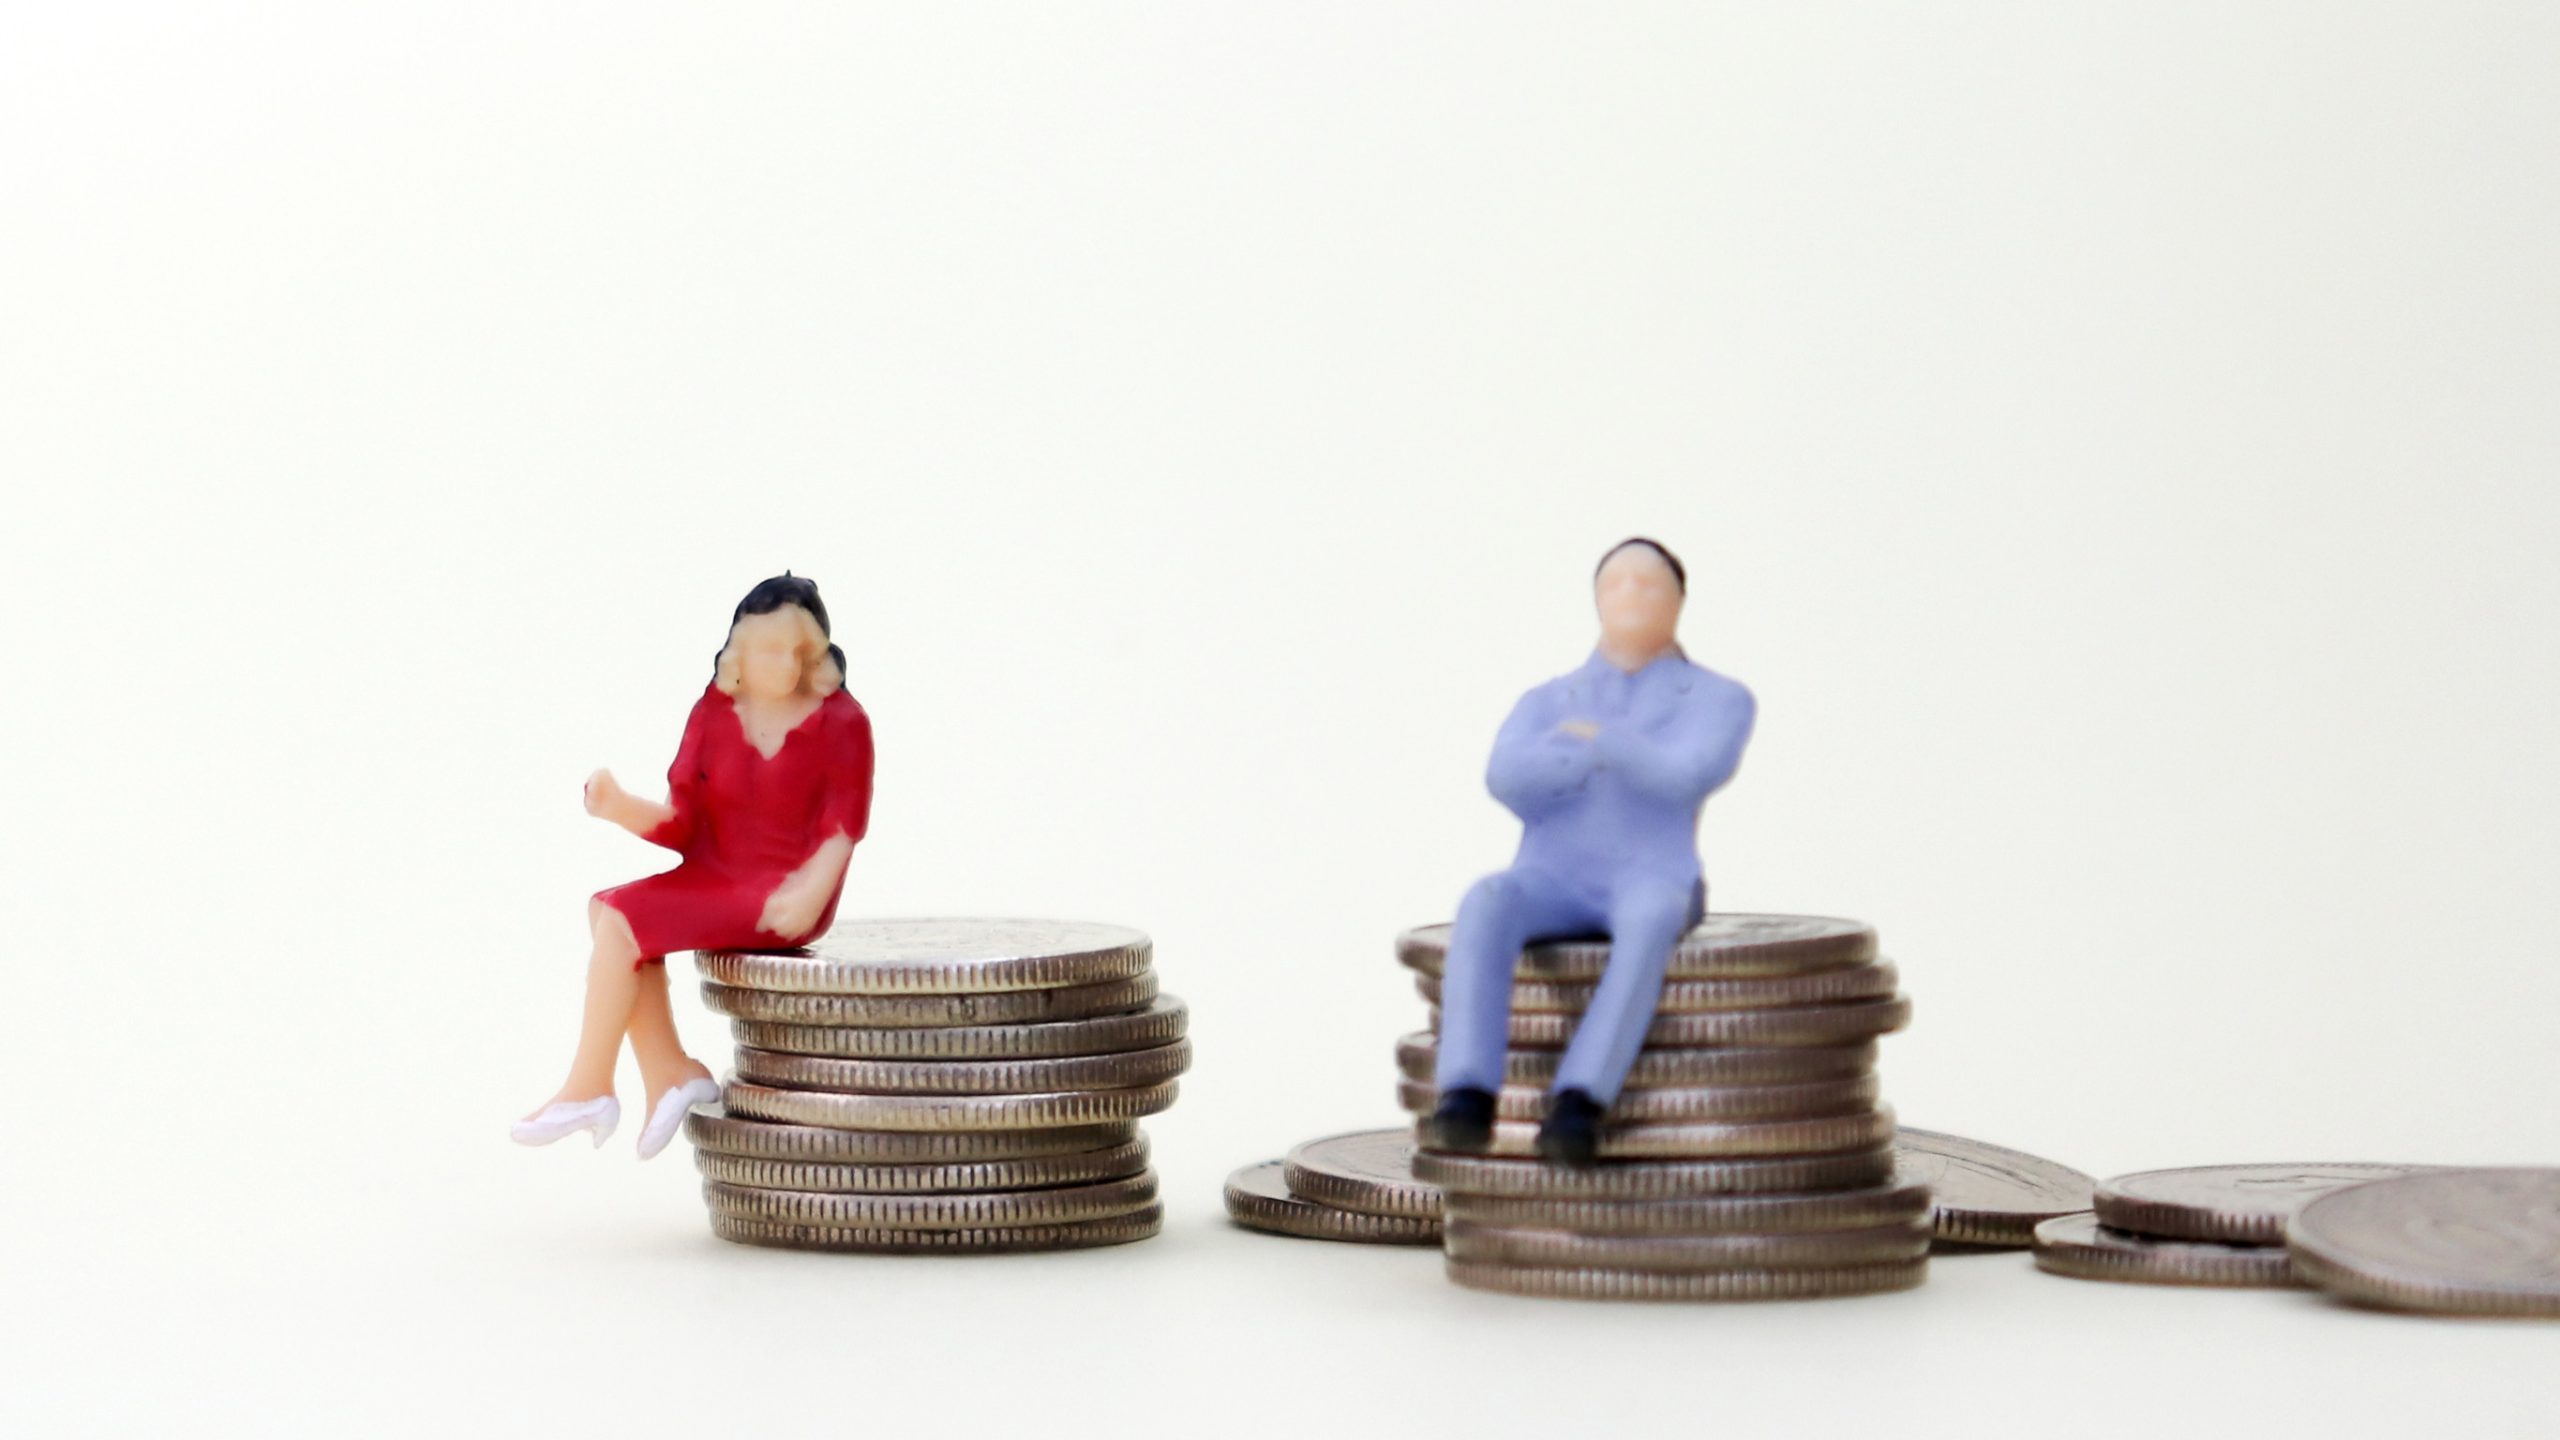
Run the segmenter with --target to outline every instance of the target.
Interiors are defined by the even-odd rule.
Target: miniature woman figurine
[[[555,1097],[512,1128],[519,1143],[546,1144],[585,1129],[600,1147],[619,1120],[612,1075],[626,1034],[642,1073],[650,1111],[636,1150],[646,1160],[668,1145],[691,1106],[719,1098],[709,1070],[684,1052],[672,1022],[664,957],[678,950],[791,948],[823,933],[833,917],[853,847],[865,834],[872,791],[874,747],[867,715],[843,686],[843,653],[831,643],[827,615],[814,582],[787,574],[758,583],[738,605],[708,688],[692,708],[668,779],[670,799],[663,804],[632,795],[601,769],[585,782],[586,810],[683,856],[675,869],[601,892],[588,905],[592,941],[582,1033],[567,1079]]]
[[[1619,1092],[1650,1028],[1672,949],[1705,908],[1696,832],[1702,803],[1734,774],[1755,721],[1755,700],[1742,684],[1689,661],[1675,639],[1685,592],[1685,569],[1666,547],[1639,536],[1605,553],[1593,579],[1602,636],[1582,667],[1526,692],[1498,733],[1487,773],[1488,790],[1523,821],[1523,838],[1511,869],[1479,880],[1460,905],[1446,957],[1431,1143],[1452,1151],[1486,1149],[1504,1069],[1514,968],[1525,944],[1603,933],[1611,940],[1606,969],[1560,1063],[1537,1144],[1542,1157],[1564,1165],[1589,1165],[1595,1159],[1599,1122]]]

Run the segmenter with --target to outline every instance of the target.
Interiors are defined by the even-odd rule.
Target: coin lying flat
[[[1648,1087],[1623,1089],[1607,1109],[1609,1120],[1622,1123],[1773,1120],[1835,1115],[1874,1109],[1881,1092],[1876,1077],[1869,1076],[1805,1084],[1714,1087]],[[1547,1092],[1537,1088],[1505,1086],[1496,1093],[1496,1118],[1529,1123],[1543,1119],[1550,1102]],[[1399,1081],[1398,1097],[1405,1110],[1429,1115],[1437,1105],[1438,1090],[1425,1081]]]
[[[2071,1214],[2043,1221],[2031,1232],[2034,1264],[2045,1271],[2075,1278],[2159,1284],[2236,1287],[2287,1287],[2299,1285],[2283,1246],[2247,1245],[2150,1237],[2101,1225],[2093,1214]]]
[[[752,1220],[712,1211],[713,1234],[734,1242],[784,1249],[883,1254],[986,1254],[1075,1249],[1121,1244],[1147,1239],[1160,1232],[1163,1215],[1160,1203],[1116,1217],[1066,1224],[950,1230],[894,1230],[820,1227]]]
[[[1343,1209],[1300,1197],[1286,1185],[1284,1162],[1272,1161],[1243,1167],[1230,1176],[1223,1192],[1228,1213],[1235,1222],[1249,1228],[1300,1238],[1368,1243],[1426,1245],[1439,1243],[1441,1228],[1436,1218],[1388,1216]]]
[[[1884,1186],[1894,1174],[1894,1151],[1888,1146],[1831,1154],[1678,1161],[1641,1161],[1601,1164],[1589,1169],[1568,1169],[1530,1160],[1417,1151],[1414,1161],[1415,1178],[1440,1187],[1451,1200],[1463,1194],[1541,1199],[1611,1201],[1686,1199],[1709,1195],[1786,1193]]]
[[[1446,1222],[1445,1250],[1453,1260],[1578,1269],[1677,1272],[1831,1268],[1913,1261],[1927,1256],[1931,1236],[1925,1220],[1856,1229],[1765,1234],[1727,1233],[1694,1235],[1646,1233],[1584,1234],[1559,1230],[1493,1226],[1453,1218]]]
[[[1085,1185],[961,1195],[891,1195],[823,1193],[761,1188],[707,1179],[702,1189],[712,1209],[718,1213],[778,1224],[877,1230],[973,1229],[1071,1223],[1128,1214],[1157,1203],[1157,1177],[1149,1170],[1133,1176]]]
[[[1891,962],[1879,962],[1791,975],[1666,982],[1654,1009],[1660,1014],[1771,1008],[1885,998],[1898,992],[1898,970]],[[1511,1008],[1516,1012],[1546,1012],[1579,1015],[1587,1009],[1597,984],[1520,980],[1513,985]],[[1416,975],[1416,989],[1433,1005],[1441,1004],[1443,981],[1438,975]]]
[[[2039,1157],[1957,1136],[1905,1127],[1895,1137],[1899,1173],[1906,1179],[1929,1185],[1935,1195],[1937,1236],[1944,1242],[2019,1249],[2030,1244],[2035,1227],[2046,1219],[2091,1209],[2095,1181],[2084,1173]]]
[[[1289,1190],[1299,1197],[1333,1207],[1383,1216],[1431,1219],[1440,1215],[1440,1190],[1414,1178],[1411,1167],[1415,1146],[1412,1130],[1399,1128],[1337,1135],[1303,1143],[1289,1153],[1284,1164],[1284,1180]]]
[[[1151,970],[1123,979],[1082,986],[969,994],[837,995],[745,988],[704,979],[700,985],[702,1000],[711,1011],[740,1020],[834,1027],[951,1027],[1024,1024],[1062,1021],[1123,1013],[1143,1008],[1158,995],[1159,980]]]
[[[1769,1048],[1648,1048],[1639,1053],[1624,1083],[1636,1087],[1716,1085],[1788,1084],[1872,1075],[1878,1048],[1873,1039],[1836,1045]],[[1555,1049],[1512,1049],[1505,1054],[1504,1083],[1541,1088],[1554,1082],[1562,1059]],[[1403,1075],[1424,1082],[1433,1079],[1438,1051],[1435,1035],[1418,1031],[1397,1041],[1397,1060]]]
[[[2116,1177],[2097,1185],[2093,1204],[2099,1222],[2113,1228],[2155,1236],[2262,1245],[2283,1244],[2287,1220],[2311,1200],[2346,1186],[2432,1169],[2412,1165],[2288,1163],[2194,1167],[2148,1171]]]
[[[696,1150],[695,1166],[706,1179],[755,1188],[850,1194],[940,1194],[1013,1191],[1088,1184],[1138,1175],[1149,1166],[1149,1145],[1142,1139],[1104,1150],[1010,1160],[918,1165],[830,1164],[763,1159]]]
[[[1556,1268],[1453,1259],[1446,1264],[1448,1279],[1467,1288],[1541,1297],[1623,1301],[1734,1301],[1841,1297],[1910,1289],[1925,1282],[1928,1262],[1924,1259],[1823,1269],[1674,1272]]]
[[[838,922],[830,933],[810,946],[785,952],[707,951],[696,954],[697,968],[708,978],[727,986],[833,994],[902,995],[1012,991],[1088,985],[1130,978],[1150,968],[1152,943],[1144,933],[1124,926],[1067,921],[1004,919],[881,919]]]
[[[2289,1225],[2289,1247],[2298,1272],[2330,1292],[2362,1304],[2434,1313],[2560,1317],[2560,1168],[2502,1168],[2434,1171],[2370,1182],[2317,1197],[2302,1208]]]
[[[938,1131],[971,1130],[1023,1130],[1133,1120],[1168,1109],[1178,1094],[1177,1082],[1167,1081],[1152,1086],[1041,1095],[954,1096],[847,1094],[771,1087],[734,1078],[724,1084],[723,1103],[729,1113],[750,1118],[853,1130]]]
[[[1030,1059],[1091,1056],[1156,1048],[1181,1040],[1187,1028],[1188,1009],[1178,997],[1162,996],[1136,1012],[1072,1020],[1016,1024],[933,1027],[834,1027],[733,1020],[731,1028],[739,1045],[780,1053],[871,1060],[948,1061]]]
[[[1667,975],[1675,980],[1792,974],[1863,964],[1876,958],[1877,944],[1875,930],[1859,921],[1826,917],[1718,913],[1708,915],[1682,937],[1669,960]],[[1515,970],[1520,978],[1581,983],[1597,982],[1606,966],[1609,946],[1603,939],[1553,941],[1528,947]],[[1451,927],[1443,923],[1407,931],[1396,940],[1399,961],[1427,974],[1442,974]]]
[[[1659,1014],[1648,1028],[1645,1044],[1649,1047],[1757,1046],[1831,1046],[1858,1042],[1906,1028],[1912,1007],[1907,996],[1887,999],[1777,1009]],[[1510,1017],[1509,1044],[1521,1048],[1562,1048],[1570,1043],[1579,1017],[1553,1013],[1516,1012]],[[1435,1032],[1441,1020],[1436,1008],[1430,1014]]]
[[[1192,1051],[1187,1039],[1149,1049],[1101,1055],[994,1061],[922,1061],[870,1060],[791,1054],[740,1046],[735,1050],[735,1071],[741,1079],[783,1088],[887,1096],[1025,1095],[1124,1089],[1167,1081],[1181,1075],[1189,1066]]]
[[[1713,1195],[1673,1200],[1557,1200],[1460,1193],[1446,1195],[1445,1219],[1505,1227],[1570,1231],[1585,1234],[1773,1234],[1896,1226],[1928,1228],[1931,1198],[1925,1185],[1906,1183],[1838,1191],[1749,1195]]]
[[[783,1162],[891,1167],[956,1165],[1088,1153],[1124,1146],[1138,1139],[1137,1125],[1129,1121],[1020,1130],[991,1129],[942,1133],[852,1129],[774,1122],[732,1114],[717,1104],[696,1108],[685,1119],[685,1133],[697,1153],[706,1152]]]
[[[1630,1125],[1604,1122],[1598,1135],[1597,1152],[1602,1159],[1696,1159],[1770,1155],[1808,1155],[1861,1150],[1890,1142],[1895,1130],[1891,1107],[1881,1106],[1863,1113],[1792,1120],[1726,1123],[1714,1122],[1672,1122]],[[1523,1157],[1536,1155],[1537,1125],[1497,1120],[1492,1127],[1490,1155]]]

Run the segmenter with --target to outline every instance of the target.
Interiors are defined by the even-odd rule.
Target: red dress
[[[870,726],[863,708],[840,687],[792,730],[769,759],[749,741],[734,701],[714,685],[694,705],[668,778],[672,816],[641,837],[684,856],[675,869],[606,890],[595,896],[627,918],[645,963],[679,950],[789,948],[826,931],[835,913],[841,879],[810,932],[786,936],[756,928],[766,902],[776,886],[836,834],[858,843],[866,831],[875,761]]]

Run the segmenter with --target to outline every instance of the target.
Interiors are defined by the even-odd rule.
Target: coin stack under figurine
[[[844,921],[811,948],[787,953],[705,952],[697,955],[706,1005],[729,1018],[738,1046],[721,1105],[699,1109],[686,1121],[716,1235],[742,1243],[827,1251],[970,1253],[1078,1248],[1146,1239],[1162,1227],[1157,1181],[1137,1119],[1170,1107],[1189,1057],[1186,1007],[1158,992],[1149,937],[1128,927],[1071,922],[1004,920]]]
[[[1875,931],[1853,920],[1716,913],[1691,930],[1676,948],[1647,1041],[1602,1127],[1595,1166],[1569,1169],[1535,1159],[1536,1126],[1561,1053],[1608,960],[1605,940],[1556,942],[1529,947],[1516,969],[1509,1051],[1487,1154],[1418,1151],[1413,1173],[1443,1190],[1448,1275],[1462,1286],[1514,1293],[1582,1298],[1665,1300],[1838,1296],[1910,1288],[1924,1281],[1932,1229],[1929,1186],[1895,1170],[1894,1122],[1875,1075],[1877,1037],[1904,1027],[1910,1014],[1893,964],[1878,959]],[[1432,1111],[1438,993],[1449,927],[1432,925],[1400,936],[1397,951],[1433,1007],[1434,1032],[1408,1037],[1398,1045],[1403,1104],[1419,1116]]]

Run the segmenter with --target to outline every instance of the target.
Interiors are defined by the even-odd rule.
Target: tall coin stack
[[[844,922],[811,948],[786,953],[706,952],[697,955],[706,1005],[729,1018],[739,1048],[720,1105],[700,1107],[686,1121],[715,1234],[730,1241],[787,1248],[880,1253],[976,1253],[1080,1248],[1146,1239],[1160,1230],[1163,1210],[1138,1118],[1169,1108],[1190,1057],[1185,1006],[1158,992],[1149,937],[1128,927],[1074,922],[949,919]]]
[[[1847,919],[1716,913],[1691,930],[1676,948],[1648,1039],[1602,1127],[1596,1166],[1570,1170],[1534,1158],[1547,1087],[1608,959],[1604,939],[1531,946],[1516,968],[1509,1050],[1489,1154],[1418,1151],[1413,1174],[1445,1191],[1444,1241],[1449,1278],[1468,1287],[1522,1294],[1600,1299],[1689,1300],[1836,1296],[1912,1288],[1924,1281],[1932,1227],[1929,1186],[1895,1171],[1894,1121],[1875,1072],[1878,1037],[1907,1025],[1910,1009],[1870,927]],[[1419,1116],[1433,1110],[1439,991],[1449,926],[1407,931],[1397,949],[1432,1006],[1433,1030],[1399,1042],[1402,1103]]]

